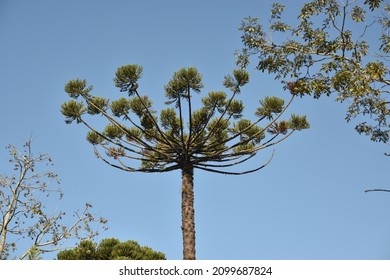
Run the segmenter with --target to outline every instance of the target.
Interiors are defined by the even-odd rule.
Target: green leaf
[[[128,99],[127,99],[123,97],[111,103],[111,110],[114,116],[119,117],[123,116],[128,114],[130,109],[130,105]]]
[[[227,110],[228,114],[234,118],[232,119],[237,119],[242,117],[242,113],[244,109],[244,105],[242,101],[234,99],[230,104],[231,105],[226,104],[227,107],[228,105]]]
[[[273,119],[273,115],[281,113],[284,108],[284,100],[277,97],[268,97],[268,96],[258,102],[263,106],[258,108],[257,107],[256,116],[260,117],[265,117],[269,119]]]
[[[239,85],[239,87],[243,86],[249,82],[249,74],[246,70],[242,69],[235,69],[233,72],[234,77],[236,81],[238,87]]]
[[[203,98],[202,97],[202,102],[206,109],[207,108],[209,110],[213,110],[214,108],[219,109],[219,111],[225,106],[226,98],[226,93],[221,91],[215,92],[214,91],[207,94],[209,95]]]
[[[244,142],[248,141],[254,145],[260,143],[261,140],[264,139],[265,135],[263,129],[256,125],[253,125],[251,121],[246,119],[241,119],[236,123],[234,123],[233,127],[228,131],[234,134],[240,134],[240,138],[243,143],[244,140]]]
[[[284,23],[280,22],[276,22],[272,24],[271,23],[270,29],[276,31],[280,32],[284,32],[290,29],[290,26]]]
[[[207,126],[207,130],[209,134],[209,139],[208,143],[213,145],[211,146],[215,147],[215,150],[225,149],[225,144],[222,142],[228,138],[228,134],[227,129],[229,126],[229,121],[225,119],[221,119],[219,122],[219,118],[212,118],[214,119],[210,120]],[[217,143],[222,143],[220,144]]]
[[[169,109],[162,110],[160,114],[160,121],[163,128],[168,130],[177,131],[180,129],[180,121],[176,114],[175,110],[172,108],[167,108]]]
[[[300,78],[295,81],[291,81],[286,83],[286,87],[290,92],[293,95],[297,95],[301,96],[301,97],[305,95],[309,95],[311,91],[311,86],[308,80],[304,78]]]
[[[128,103],[131,110],[134,113],[139,117],[141,117],[148,114],[148,110],[151,113],[155,112],[152,109],[152,101],[146,96],[141,96],[140,99],[137,95],[136,97],[131,98]]]
[[[65,86],[65,92],[67,92],[71,98],[78,98],[79,95],[88,95],[89,93],[93,88],[93,86],[91,86],[87,87],[87,81],[85,80],[75,79],[77,80],[72,80],[68,82]]]
[[[237,94],[240,93],[240,87],[243,86],[249,82],[249,74],[246,70],[242,69],[235,69],[233,72],[233,76],[229,74],[224,77],[223,85],[227,88],[228,88],[233,92]]]
[[[253,153],[253,149],[255,148],[255,144],[254,144],[251,142],[244,142],[238,146],[237,146],[233,148],[233,153],[242,153],[249,154]]]
[[[88,100],[87,104],[88,110],[88,114],[95,115],[106,111],[108,107],[108,100],[104,98],[93,96],[94,97],[90,97],[86,100]]]
[[[190,94],[189,90],[191,89],[198,94],[203,87],[202,80],[202,76],[195,67],[190,67],[188,68],[183,68],[176,72],[168,83],[164,88],[166,93],[167,100],[166,104],[176,103],[176,106],[178,106],[178,100],[182,98],[188,99]]]
[[[375,9],[380,7],[381,3],[384,0],[365,0],[364,3],[365,5],[369,4],[368,5],[371,11],[375,10]]]
[[[145,115],[141,117],[140,122],[142,126],[145,130],[150,130],[155,129],[155,122],[157,121],[157,117],[153,115],[153,118],[149,115]]]
[[[102,137],[97,133],[93,131],[89,131],[86,138],[88,142],[89,142],[93,145],[97,145],[101,143],[103,140],[104,142],[104,138]]]
[[[125,133],[123,128],[121,128],[114,124],[110,123],[105,128],[103,132],[103,136],[104,135],[112,139],[116,139],[116,138],[120,139]]]
[[[207,122],[209,119],[209,113],[210,115],[209,109],[208,109],[204,107],[200,109],[193,112],[192,115],[192,132],[195,133],[199,132],[200,131],[206,126]]]
[[[117,159],[126,155],[125,150],[123,148],[119,147],[110,147],[107,153],[107,155],[114,158],[115,159]]]
[[[131,127],[126,129],[126,135],[125,133],[126,140],[131,141],[129,142],[136,141],[139,139],[142,139],[143,135],[143,131],[135,127]]]
[[[81,117],[87,110],[84,106],[82,102],[77,102],[74,100],[70,100],[70,101],[63,103],[61,107],[61,112],[66,118],[65,122],[68,124],[72,123],[75,119],[77,123],[81,123]]]
[[[195,67],[190,67],[188,68],[183,68],[176,73],[179,82],[186,87],[188,87],[198,93],[200,92],[201,88],[203,88],[202,80],[202,76]]]
[[[285,6],[279,3],[274,3],[272,4],[271,15],[271,19],[280,19],[283,12],[285,8]]]
[[[357,6],[355,6],[352,10],[351,14],[351,18],[356,22],[364,22],[365,18],[365,12],[361,7]]]
[[[292,114],[290,119],[289,122],[289,128],[295,130],[301,130],[310,128],[310,124],[308,122],[306,118],[306,116],[301,116],[293,114]]]
[[[239,92],[237,83],[235,81],[233,77],[229,74],[224,77],[223,85],[227,88],[231,90],[233,92]]]
[[[348,70],[343,70],[339,71],[333,76],[331,80],[333,84],[334,89],[340,92],[343,92],[350,87],[351,83],[350,82],[352,79],[352,72],[347,69]]]
[[[134,94],[138,86],[137,82],[142,76],[143,67],[135,64],[128,64],[130,65],[125,65],[118,68],[115,74],[115,76],[114,80],[115,86],[119,88],[121,92],[128,92],[130,96],[131,95]]]
[[[288,121],[282,120],[283,121],[273,123],[267,130],[268,133],[273,134],[286,134],[289,128],[290,128],[290,124]]]

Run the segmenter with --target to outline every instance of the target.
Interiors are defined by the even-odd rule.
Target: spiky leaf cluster
[[[143,69],[142,66],[141,66],[133,64],[131,65],[125,65],[118,68],[115,74],[115,76],[114,80],[115,86],[119,88],[121,92],[126,92],[130,95],[134,94],[138,87],[138,81],[142,76]]]
[[[81,122],[81,116],[87,111],[82,102],[76,102],[75,100],[71,100],[61,105],[61,112],[66,118],[65,123],[69,124],[76,120],[77,123]]]
[[[126,65],[118,68],[114,78],[115,86],[128,95],[113,101],[91,95],[91,89],[84,80],[72,80],[64,87],[72,99],[63,105],[62,110],[68,124],[75,120],[90,128],[86,138],[94,147],[96,155],[107,164],[126,171],[155,172],[164,172],[183,168],[188,165],[208,171],[227,174],[243,174],[256,171],[264,166],[242,172],[226,172],[221,169],[244,162],[256,155],[258,151],[271,146],[288,137],[294,130],[301,130],[309,127],[306,118],[293,115],[290,120],[279,120],[294,97],[294,95],[286,106],[284,100],[274,97],[266,97],[260,101],[260,106],[256,111],[253,120],[243,118],[244,112],[244,103],[237,98],[245,84],[249,83],[249,73],[245,70],[235,70],[232,75],[226,75],[222,84],[230,91],[230,95],[223,91],[211,91],[201,98],[201,108],[193,108],[193,93],[200,94],[203,87],[202,76],[195,67],[183,68],[175,72],[164,88],[168,107],[158,113],[154,110],[152,101],[148,96],[140,95],[138,85],[142,72],[142,67],[137,65]],[[90,125],[85,115],[102,115],[108,122],[104,129],[97,129]],[[73,100],[81,97],[82,101]]]

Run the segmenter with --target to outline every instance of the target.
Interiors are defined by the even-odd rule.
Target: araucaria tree
[[[289,120],[280,120],[281,116],[294,98],[294,93],[287,104],[282,99],[275,97],[266,97],[260,101],[260,105],[255,114],[257,118],[253,121],[243,118],[244,103],[237,99],[243,86],[249,81],[249,74],[244,70],[235,70],[233,74],[225,76],[223,85],[232,92],[230,97],[223,91],[212,91],[201,99],[201,108],[193,109],[193,95],[200,93],[203,87],[201,74],[193,67],[180,69],[165,86],[166,104],[172,106],[162,110],[158,116],[149,98],[140,94],[138,84],[143,68],[138,65],[126,65],[118,68],[114,81],[119,90],[129,96],[110,102],[108,99],[91,95],[92,86],[87,86],[87,81],[78,79],[69,81],[64,88],[72,99],[62,105],[61,111],[66,118],[66,123],[82,123],[90,130],[87,135],[87,139],[94,147],[95,155],[109,165],[127,172],[143,172],[148,173],[181,170],[182,176],[182,217],[183,255],[184,259],[195,259],[194,185],[194,169],[198,169],[222,174],[239,175],[250,173],[261,169],[269,162],[250,170],[235,172],[223,169],[243,163],[252,158],[261,150],[274,145],[287,138],[296,130],[301,130],[310,127],[305,116],[292,115]],[[102,132],[94,128],[84,116],[87,115],[103,115],[109,122]],[[266,121],[263,127],[259,126],[262,121]],[[75,101],[81,97],[82,101]]]
[[[247,67],[251,56],[256,56],[256,66],[258,70],[274,74],[276,79],[280,79],[287,89],[301,96],[313,95],[316,99],[324,95],[336,95],[336,100],[341,102],[347,101],[349,105],[347,111],[346,118],[347,122],[356,117],[359,122],[355,128],[357,132],[370,136],[372,141],[387,143],[390,139],[389,107],[390,101],[390,70],[388,64],[390,57],[390,6],[388,2],[381,0],[313,0],[303,5],[297,17],[297,23],[291,24],[284,19],[284,11],[285,7],[281,4],[273,4],[271,11],[271,19],[269,23],[269,28],[265,29],[258,18],[246,18],[241,25],[244,48],[238,55],[238,64],[242,67]]]

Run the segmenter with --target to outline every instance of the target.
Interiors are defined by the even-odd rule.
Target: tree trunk
[[[23,179],[26,174],[26,169],[23,171],[18,183],[15,189],[11,189],[13,194],[11,202],[7,210],[3,220],[2,227],[0,228],[1,232],[0,243],[0,259],[2,258],[5,251],[6,241],[8,230],[7,228],[9,224],[12,219],[13,214],[16,212],[17,207],[17,203],[21,188],[21,183]]]
[[[183,260],[195,260],[195,231],[194,208],[194,200],[193,177],[193,166],[190,164],[188,164],[182,168],[182,224],[183,246]]]
[[[2,259],[5,247],[5,245],[7,229],[3,226],[1,229],[0,246],[0,260]]]

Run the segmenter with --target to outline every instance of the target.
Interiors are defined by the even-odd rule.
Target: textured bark
[[[194,208],[194,202],[193,169],[193,165],[187,164],[182,170],[182,224],[183,246],[183,260],[195,260],[195,231]]]

